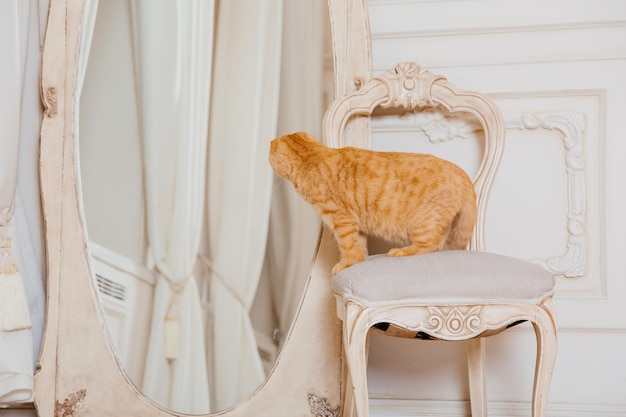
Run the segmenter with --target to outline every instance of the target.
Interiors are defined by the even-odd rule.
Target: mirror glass
[[[295,1],[275,2],[181,0],[165,2],[149,0],[107,0],[86,3],[78,79],[78,127],[81,187],[89,247],[104,318],[121,365],[136,387],[155,402],[180,413],[201,414],[223,410],[245,399],[264,381],[285,342],[301,299],[319,230],[319,221],[314,211],[295,194],[293,187],[274,176],[266,159],[272,137],[302,130],[320,136],[322,114],[332,94],[332,67],[326,2]]]

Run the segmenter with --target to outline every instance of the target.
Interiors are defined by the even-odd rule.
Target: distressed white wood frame
[[[158,405],[142,394],[127,377],[107,334],[102,307],[99,302],[88,243],[82,205],[76,137],[76,101],[77,66],[85,0],[51,0],[43,53],[42,76],[42,100],[46,110],[41,131],[40,164],[41,187],[47,254],[47,307],[45,334],[35,379],[35,404],[41,417],[103,416],[183,416]],[[342,373],[341,352],[341,324],[336,315],[334,300],[330,286],[330,270],[338,259],[338,249],[332,235],[322,228],[318,243],[299,310],[276,362],[264,383],[246,399],[229,409],[213,414],[227,417],[312,415],[317,417],[338,416],[340,411]],[[368,62],[369,55],[356,46],[363,45],[368,33],[363,4],[353,10],[354,1],[329,0],[335,57],[335,94],[341,94],[353,85],[354,74],[350,69],[353,62]],[[368,79],[369,65],[359,65],[363,70],[361,77]]]

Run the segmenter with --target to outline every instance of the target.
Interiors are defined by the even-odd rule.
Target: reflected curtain
[[[228,0],[220,3],[216,44],[209,147],[208,226],[209,239],[207,256],[210,263],[210,298],[214,319],[210,327],[212,344],[211,348],[213,379],[212,389],[215,409],[219,410],[233,405],[251,394],[265,378],[249,315],[261,272],[267,235],[272,184],[272,171],[267,161],[270,141],[276,134],[280,72],[281,31],[283,2],[279,0]]]
[[[329,31],[327,6],[324,2],[305,0],[293,0],[285,2],[283,26],[280,102],[278,120],[278,136],[298,131],[307,131],[321,140],[321,126],[324,108],[325,93],[332,95],[332,84],[325,86],[324,60],[326,35]],[[283,335],[288,331],[301,301],[321,223],[316,211],[297,194],[291,184],[285,182],[273,188],[270,224],[266,257],[265,279],[269,281],[274,309],[279,328]]]
[[[42,113],[39,94],[40,49],[48,1],[7,0],[0,3],[0,55],[4,60],[0,72],[0,129],[2,133],[0,140],[0,234],[6,244],[11,241],[10,246],[2,248],[6,255],[10,256],[19,273],[9,278],[15,287],[6,287],[7,281],[0,284],[0,302],[5,309],[15,301],[15,295],[19,295],[20,305],[12,307],[9,317],[17,312],[16,307],[22,311],[15,318],[22,318],[12,323],[2,322],[17,330],[0,332],[0,405],[28,401],[32,401],[34,364],[38,356],[43,330],[45,301],[43,279],[43,238],[38,190],[38,131]],[[14,294],[11,300],[1,300],[10,289],[18,290],[19,294]],[[0,281],[10,277],[3,270]],[[4,270],[8,263],[2,262],[0,268]]]
[[[87,0],[84,7],[83,25],[80,42],[80,53],[78,61],[77,78],[77,95],[79,98],[82,91],[87,70],[87,69],[96,20],[98,8],[99,0]],[[77,124],[80,120],[79,113],[80,106],[76,106],[75,111],[76,113],[75,120]]]
[[[144,151],[144,172],[149,252],[157,278],[154,299],[151,332],[144,377],[143,393],[157,402],[175,411],[193,414],[209,413],[209,391],[200,303],[193,271],[198,252],[205,199],[206,156],[212,50],[212,39],[214,6],[212,1],[190,0],[162,0],[158,1],[132,1],[132,10],[140,104],[141,123]]]

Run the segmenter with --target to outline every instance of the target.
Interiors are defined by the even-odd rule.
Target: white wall
[[[626,153],[621,120],[626,112],[626,42],[626,1],[545,1],[535,0],[395,1],[369,0],[373,40],[374,73],[391,69],[399,61],[414,60],[433,73],[441,74],[460,87],[490,94],[503,112],[507,125],[507,145],[489,205],[485,237],[488,250],[538,262],[557,276],[556,304],[560,325],[559,352],[549,400],[549,415],[626,415],[626,289],[623,235],[626,231],[623,157]],[[401,412],[431,410],[432,414],[461,415],[469,413],[464,402],[468,397],[463,343],[430,342],[399,340],[375,335],[372,339],[368,372],[373,415],[394,415]],[[499,415],[528,415],[535,355],[534,335],[530,326],[525,325],[487,340],[488,394],[492,411]],[[373,122],[375,148],[418,147],[454,159],[471,173],[477,168],[476,150],[482,146],[475,133],[433,145],[423,136],[432,126],[422,118],[412,116],[400,121]],[[443,120],[434,126],[445,130],[465,122]],[[387,402],[391,398],[408,400],[399,405]]]
[[[144,220],[144,194],[142,186],[142,167],[135,78],[133,63],[129,0],[107,0],[99,2],[98,11],[83,88],[80,99],[79,140],[83,199],[89,239],[141,264],[145,262],[146,247]]]

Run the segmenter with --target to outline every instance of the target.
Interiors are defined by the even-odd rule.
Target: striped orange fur
[[[339,263],[333,267],[333,275],[367,257],[367,235],[373,235],[403,246],[389,250],[389,256],[405,256],[445,249],[464,249],[469,241],[476,221],[477,212],[475,191],[471,180],[461,168],[451,162],[426,154],[375,151],[351,147],[336,149],[326,147],[309,134],[300,132],[275,138],[271,143],[270,163],[276,174],[292,182],[297,192],[314,207],[335,235],[341,254]]]

